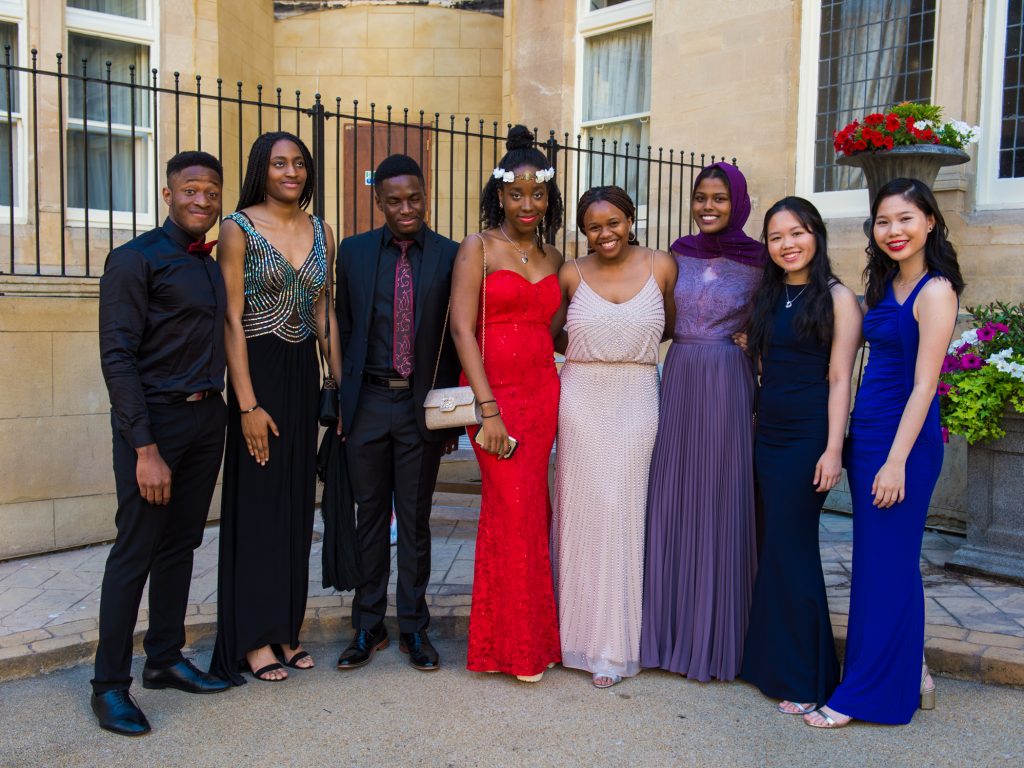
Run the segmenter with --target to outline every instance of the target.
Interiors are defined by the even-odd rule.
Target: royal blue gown
[[[853,565],[849,621],[843,679],[827,704],[831,709],[856,719],[885,724],[908,724],[919,705],[924,633],[924,598],[920,567],[920,551],[930,499],[941,470],[943,449],[937,397],[933,399],[926,418],[906,462],[905,500],[885,510],[873,507],[871,488],[875,476],[886,460],[913,385],[920,331],[913,313],[914,300],[933,275],[926,275],[901,305],[896,301],[890,281],[883,299],[865,315],[863,329],[871,350],[862,385],[858,392],[846,448],[846,462],[853,506]]]

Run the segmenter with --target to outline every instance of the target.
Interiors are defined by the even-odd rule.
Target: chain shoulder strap
[[[331,353],[330,322],[329,312],[333,291],[333,277],[327,264],[325,234],[321,228],[323,223],[316,217],[310,216],[314,229],[314,248],[318,239],[323,243],[325,271],[325,282],[323,287],[325,308],[324,312],[325,326],[326,356],[321,348],[320,356],[323,367],[325,382],[334,380],[333,374],[330,368]]]
[[[483,362],[485,354],[486,324],[486,286],[487,270],[486,247],[484,238],[477,232],[475,236],[480,240],[483,256],[483,274],[481,283],[482,303],[481,344],[481,357]],[[439,364],[448,328],[451,304],[451,295],[449,299],[447,308],[432,381],[431,389],[436,388],[436,381],[439,369]]]

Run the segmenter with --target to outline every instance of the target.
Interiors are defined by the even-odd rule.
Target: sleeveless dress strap
[[[652,248],[650,255],[651,265],[651,277],[654,277],[655,273],[655,253]]]
[[[934,276],[932,272],[928,272],[924,276],[917,284],[902,304],[901,307],[908,307],[912,308],[918,294],[925,284]]]
[[[576,269],[580,278],[581,282],[585,282],[584,277],[583,279],[582,273],[578,265],[576,258],[575,257],[572,261],[574,266]]]

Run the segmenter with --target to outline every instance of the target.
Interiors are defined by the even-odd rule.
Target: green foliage
[[[972,444],[980,440],[990,441],[1003,437],[1005,433],[1001,426],[1003,415],[1008,406],[1014,407],[1017,412],[1024,413],[1024,383],[1000,371],[991,364],[958,377],[957,383],[944,398],[943,423],[951,433],[962,435]]]
[[[893,107],[889,110],[902,118],[912,117],[917,122],[926,120],[934,124],[941,124],[943,111],[942,106],[924,103],[903,102]]]

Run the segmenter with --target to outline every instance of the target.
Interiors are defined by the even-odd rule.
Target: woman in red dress
[[[562,225],[562,200],[546,157],[534,147],[533,135],[522,125],[509,130],[506,154],[483,190],[481,201],[482,232],[468,237],[460,247],[453,273],[451,315],[452,333],[464,372],[463,381],[471,386],[483,412],[482,426],[469,428],[482,475],[482,495],[469,632],[467,668],[471,671],[508,673],[527,683],[539,681],[545,670],[561,659],[549,546],[550,505],[548,468],[557,425],[559,382],[553,359],[552,320],[562,301],[557,275],[563,256],[542,238]]]

